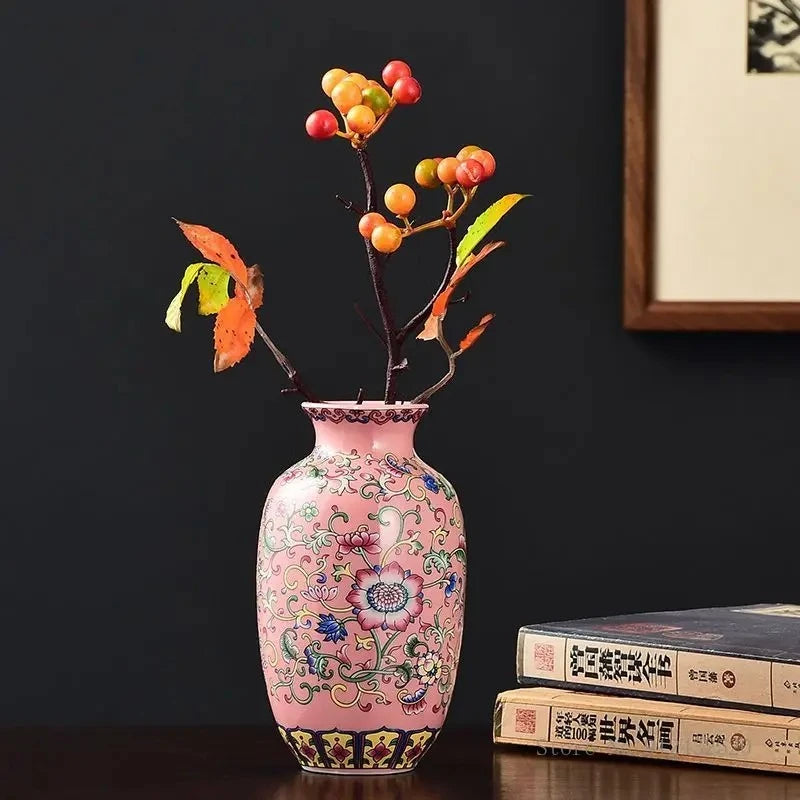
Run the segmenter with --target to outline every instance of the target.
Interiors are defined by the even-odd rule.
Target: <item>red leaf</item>
[[[482,317],[478,325],[472,328],[460,342],[459,347],[462,352],[470,348],[480,337],[484,332],[495,316],[494,314],[487,314]]]
[[[260,307],[263,301],[263,276],[258,266],[252,266],[246,272],[249,302],[239,284],[236,285],[234,297],[218,312],[214,329],[215,348],[214,371],[219,372],[235,365],[247,355],[254,339],[256,320],[254,309]]]
[[[239,282],[247,284],[247,273],[243,262],[235,248],[228,239],[205,226],[186,223],[177,220],[177,223],[188,240],[205,258],[218,264],[225,269]]]
[[[477,254],[472,254],[457,268],[452,277],[449,285],[453,287],[457,286],[470,270],[495,250],[505,245],[504,241],[485,244]]]
[[[435,317],[444,317],[446,313],[450,300],[455,289],[455,285],[449,285],[442,293],[437,296],[432,307],[431,314]]]
[[[217,314],[214,332],[215,349],[214,372],[220,372],[233,366],[243,359],[249,351],[254,338],[256,318],[246,299],[241,296],[234,296]]]

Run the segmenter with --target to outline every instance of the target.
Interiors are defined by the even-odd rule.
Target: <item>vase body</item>
[[[315,426],[316,442],[311,454],[281,474],[269,492],[262,517],[257,558],[257,605],[261,658],[270,704],[281,734],[304,769],[317,771],[385,773],[412,769],[431,745],[444,722],[454,688],[463,627],[466,551],[460,504],[450,483],[414,453],[413,434],[426,406],[341,403],[302,405]]]

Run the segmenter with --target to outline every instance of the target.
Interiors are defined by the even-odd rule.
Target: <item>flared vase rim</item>
[[[376,411],[409,410],[428,411],[429,405],[425,403],[417,404],[405,401],[399,401],[390,404],[382,401],[363,401],[359,404],[354,400],[334,400],[336,401],[318,402],[304,402],[301,404],[302,408],[311,410],[340,409],[350,411]]]

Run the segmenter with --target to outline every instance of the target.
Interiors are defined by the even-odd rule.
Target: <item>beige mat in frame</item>
[[[627,0],[624,322],[631,329],[800,330],[800,73],[748,74],[748,21],[751,0]]]

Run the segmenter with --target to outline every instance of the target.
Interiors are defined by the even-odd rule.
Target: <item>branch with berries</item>
[[[525,194],[507,194],[480,214],[457,243],[457,226],[483,184],[494,176],[496,160],[489,151],[474,145],[463,147],[455,156],[422,159],[413,171],[416,184],[425,190],[443,189],[443,206],[437,214],[418,225],[410,216],[418,204],[415,190],[406,183],[394,183],[384,193],[383,202],[394,223],[377,210],[377,187],[366,145],[382,129],[397,106],[413,105],[421,99],[422,89],[407,63],[391,60],[382,71],[382,83],[336,67],[323,74],[322,89],[339,113],[341,121],[327,108],[309,114],[304,127],[311,138],[321,140],[340,138],[349,142],[357,157],[366,188],[363,208],[336,195],[343,205],[358,216],[357,229],[364,242],[371,281],[381,323],[379,331],[357,304],[356,311],[387,351],[383,401],[389,404],[397,402],[399,376],[409,367],[403,351],[409,337],[438,342],[447,359],[447,371],[440,380],[414,398],[414,402],[425,402],[453,378],[457,359],[477,341],[495,316],[487,313],[462,339],[457,350],[449,345],[442,326],[449,306],[467,299],[452,297],[456,287],[473,267],[504,243],[493,242],[474,252],[487,234]],[[188,266],[180,288],[167,311],[166,323],[174,330],[180,331],[180,307],[190,284],[198,282],[199,314],[216,314],[214,370],[219,372],[239,362],[248,352],[257,331],[292,384],[285,392],[295,392],[310,400],[317,400],[296,369],[255,318],[263,296],[263,277],[258,267],[246,268],[232,244],[225,237],[203,226],[178,223],[186,236],[208,261]],[[441,228],[447,233],[448,256],[443,275],[433,296],[405,323],[398,326],[385,282],[386,260],[412,236]],[[233,280],[234,295],[230,297],[229,284]]]

